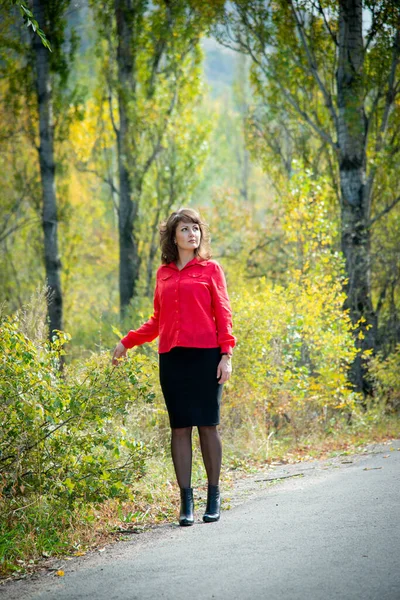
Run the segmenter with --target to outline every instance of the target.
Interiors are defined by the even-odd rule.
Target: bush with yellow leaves
[[[234,274],[235,288],[230,290],[234,317],[234,332],[238,339],[234,360],[234,376],[225,391],[224,427],[238,435],[238,428],[246,438],[251,431],[260,445],[270,433],[284,427],[297,437],[318,427],[330,428],[336,417],[351,413],[359,399],[352,390],[347,378],[347,372],[357,353],[353,335],[354,327],[347,312],[343,310],[345,295],[343,291],[344,273],[342,257],[337,250],[337,230],[332,224],[329,186],[322,181],[312,181],[308,173],[300,172],[292,181],[285,200],[284,218],[281,223],[286,251],[289,257],[285,285],[279,284],[264,277],[256,280]]]
[[[388,413],[399,413],[400,409],[400,344],[393,353],[386,357],[381,353],[370,359],[369,366],[369,376],[373,384],[375,392],[375,402],[378,402]]]

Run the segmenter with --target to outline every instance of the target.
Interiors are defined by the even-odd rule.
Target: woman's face
[[[199,247],[201,239],[201,232],[200,227],[197,223],[187,222],[182,221],[178,223],[175,233],[175,238],[178,248],[182,250],[193,250],[193,251]]]

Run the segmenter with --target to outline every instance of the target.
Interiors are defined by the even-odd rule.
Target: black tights
[[[171,450],[173,462],[179,487],[182,488],[191,488],[192,454],[192,427],[186,427],[184,428],[173,428],[171,431]],[[197,428],[199,432],[201,450],[209,484],[218,486],[221,467],[222,455],[222,448],[220,436],[216,426],[201,426]]]

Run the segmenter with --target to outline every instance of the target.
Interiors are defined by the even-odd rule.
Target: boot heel
[[[193,488],[180,488],[181,504],[179,522],[179,526],[189,526],[193,525],[194,521],[194,511]]]
[[[206,511],[203,517],[203,521],[207,523],[219,521],[220,517],[220,493],[219,486],[209,485],[208,488],[207,500]]]

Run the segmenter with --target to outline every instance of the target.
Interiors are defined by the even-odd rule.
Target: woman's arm
[[[136,330],[131,330],[117,345],[114,351],[112,362],[114,364],[118,364],[118,359],[126,355],[127,349],[152,341],[159,335],[159,320],[160,306],[158,292],[158,285],[156,284],[153,303],[154,311],[149,320]]]
[[[211,288],[213,308],[217,329],[217,340],[223,354],[232,355],[232,351],[236,343],[236,339],[232,334],[232,313],[224,273],[221,267],[216,263],[214,272],[211,278]]]
[[[217,374],[218,384],[222,384],[229,380],[232,372],[231,356],[226,354],[222,356],[217,368]]]

